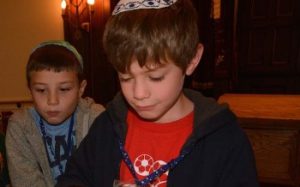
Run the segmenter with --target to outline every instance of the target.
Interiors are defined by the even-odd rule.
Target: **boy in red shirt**
[[[198,41],[198,30],[196,12],[189,0],[164,0],[160,1],[122,0],[116,6],[104,32],[104,47],[110,61],[118,72],[122,93],[116,96],[114,100],[107,106],[107,111],[97,118],[89,133],[77,151],[68,162],[66,172],[59,182],[57,186],[150,186],[157,187],[168,186],[175,187],[179,186],[216,187],[228,187],[241,186],[254,187],[258,186],[254,159],[251,147],[246,136],[239,127],[233,113],[225,106],[218,105],[213,99],[206,98],[197,92],[183,88],[185,76],[191,75],[200,61],[203,51],[203,47]]]

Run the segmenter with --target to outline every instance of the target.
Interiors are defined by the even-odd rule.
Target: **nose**
[[[48,99],[47,101],[48,105],[57,105],[59,102],[59,98],[58,93],[57,93],[54,91],[50,92],[49,92],[48,96],[47,100]]]
[[[142,100],[148,98],[150,95],[150,89],[148,89],[147,84],[142,81],[138,80],[136,80],[133,87],[133,97],[138,100]]]

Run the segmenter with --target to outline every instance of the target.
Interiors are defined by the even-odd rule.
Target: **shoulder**
[[[13,112],[12,116],[10,117],[8,121],[8,125],[6,131],[6,140],[9,140],[9,142],[13,142],[13,139],[27,136],[32,137],[37,132],[35,122],[31,114],[30,109],[31,108],[26,108],[22,109],[19,109]]]
[[[86,98],[81,98],[78,105],[78,108],[81,110],[85,113],[91,113],[95,115],[96,116],[98,115],[105,110],[104,106],[95,102],[92,98],[88,97],[84,97]]]
[[[95,118],[93,123],[90,128],[89,133],[89,134],[93,134],[96,136],[100,136],[105,137],[109,134],[110,134],[114,131],[118,131],[123,128],[122,127],[124,123],[119,123],[114,120],[116,119],[112,119],[112,117],[107,110],[103,112]]]
[[[109,113],[107,112],[109,111],[105,111],[103,112],[96,117],[94,121],[95,127],[93,128],[104,128],[105,126],[105,124],[110,124],[107,126],[111,126],[112,120],[110,117]],[[102,125],[97,125],[97,124],[101,124]]]
[[[33,120],[29,110],[30,110],[29,108],[25,108],[23,109],[19,109],[14,111],[12,115],[10,117],[8,121],[8,128],[11,127],[16,126],[16,125],[20,127],[21,128],[27,124],[28,124],[30,120],[31,121]]]
[[[187,89],[185,89],[184,92],[185,96],[189,98],[194,104],[194,113],[195,111],[194,121],[195,125],[204,127],[208,130],[210,131],[214,131],[217,129],[222,127],[227,124],[236,123],[237,120],[235,114],[231,111],[227,105],[220,104],[213,98],[203,96],[200,92],[195,91]]]
[[[214,110],[219,108],[224,105],[220,105],[215,98],[204,96],[201,92],[189,89],[184,89],[183,94],[188,98],[195,104],[195,107],[200,107],[204,109],[202,110]]]

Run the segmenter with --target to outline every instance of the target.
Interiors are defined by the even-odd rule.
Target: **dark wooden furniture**
[[[237,116],[241,126],[249,137],[254,150],[255,156],[259,179],[261,183],[270,184],[267,186],[272,186],[283,185],[287,186],[300,187],[300,95],[276,95],[254,94],[224,94],[218,99],[219,103],[228,103],[230,107]]]
[[[300,94],[300,52],[299,48],[300,42],[300,0],[243,0],[238,2],[237,33],[237,50],[238,82],[234,92],[247,93],[289,94]]]
[[[76,7],[70,6],[63,16],[64,26],[64,38],[76,47],[83,57],[84,63],[84,71],[88,83],[84,95],[91,97],[97,102],[106,105],[114,96],[119,89],[116,73],[111,65],[108,61],[104,52],[102,44],[102,36],[104,31],[104,27],[107,20],[111,13],[111,10],[117,2],[117,0],[97,0],[93,6],[93,11],[89,13],[86,4],[86,0],[83,0],[77,15],[76,12]],[[79,2],[78,0],[73,2]],[[87,25],[84,28],[83,25]]]
[[[203,93],[208,96],[212,96],[217,98],[222,94],[228,92],[248,93],[289,94],[300,94],[300,52],[299,48],[300,44],[300,0],[243,0],[221,1],[220,14],[220,18],[216,19],[212,17],[214,8],[213,3],[219,1],[205,0],[192,0],[199,16],[199,34],[201,41],[205,47],[204,53],[201,62],[192,76],[187,79],[186,85]],[[70,11],[63,15],[64,25],[65,39],[72,43],[79,51],[82,55],[84,60],[84,69],[88,83],[85,95],[92,97],[98,102],[105,104],[110,101],[119,89],[118,79],[116,73],[111,65],[108,61],[102,47],[102,37],[105,24],[118,0],[96,0],[93,8],[93,12],[90,16],[87,11],[83,11],[78,21],[73,7]],[[77,25],[77,21],[81,23],[90,23],[86,29],[82,28],[82,24]]]

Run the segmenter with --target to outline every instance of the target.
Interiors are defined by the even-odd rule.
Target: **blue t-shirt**
[[[52,175],[56,183],[58,178],[65,170],[65,167],[67,160],[69,156],[67,152],[67,142],[69,130],[71,120],[71,116],[61,124],[57,125],[49,125],[46,121],[42,120],[45,128],[46,136],[46,145],[48,157],[49,165],[51,169]],[[40,116],[34,108],[33,107],[30,111],[36,123],[37,128],[39,129],[42,137],[43,139],[43,134],[41,130],[40,120]],[[71,138],[72,145],[71,148],[71,154],[76,148],[76,140],[74,124],[73,124],[73,128]],[[76,122],[75,121],[76,117],[74,115],[74,123]]]

